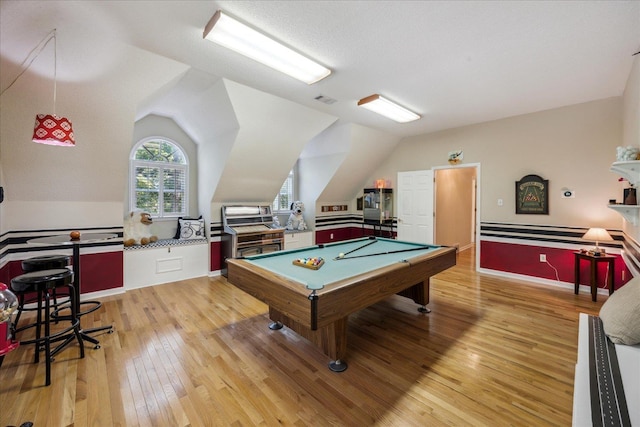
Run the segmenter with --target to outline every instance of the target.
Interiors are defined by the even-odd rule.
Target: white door
[[[433,174],[433,170],[425,170],[423,171],[399,172],[397,181],[398,193],[397,235],[399,240],[429,244],[433,244],[434,189]]]

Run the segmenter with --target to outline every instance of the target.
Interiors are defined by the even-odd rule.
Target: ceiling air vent
[[[329,105],[333,104],[337,102],[338,101],[334,99],[323,95],[319,95],[314,98],[314,99]]]

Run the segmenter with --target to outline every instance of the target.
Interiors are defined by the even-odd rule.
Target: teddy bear
[[[302,213],[304,210],[304,203],[300,201],[296,201],[291,204],[291,213],[288,219],[286,226],[286,230],[296,230],[300,231],[308,229],[304,219]]]
[[[124,222],[123,244],[126,247],[138,244],[139,245],[145,245],[157,241],[158,237],[152,234],[150,230],[150,226],[152,223],[152,219],[149,213],[139,210],[135,210],[125,217]]]

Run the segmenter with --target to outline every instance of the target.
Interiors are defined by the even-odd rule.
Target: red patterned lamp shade
[[[69,119],[55,115],[37,114],[35,121],[33,137],[33,142],[51,145],[64,146],[75,146],[75,139],[72,124]]]

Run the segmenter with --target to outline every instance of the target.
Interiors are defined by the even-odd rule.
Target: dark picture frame
[[[515,183],[516,207],[516,214],[537,214],[548,215],[549,211],[548,186],[549,181],[537,175],[527,175]]]

